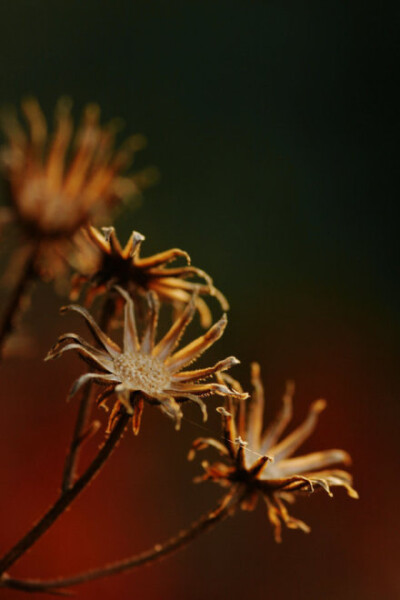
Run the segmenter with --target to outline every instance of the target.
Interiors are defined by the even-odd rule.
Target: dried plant
[[[145,399],[149,403],[158,405],[163,412],[175,420],[177,429],[180,428],[182,413],[180,406],[181,401],[189,400],[199,404],[203,414],[203,421],[207,420],[207,409],[202,397],[214,394],[224,397],[232,396],[243,399],[248,397],[247,393],[236,392],[222,383],[201,383],[204,379],[226,370],[240,362],[232,356],[220,361],[211,367],[188,371],[182,370],[194,361],[221,337],[228,322],[225,315],[205,334],[190,343],[180,350],[175,352],[176,347],[186,328],[193,318],[196,302],[195,293],[185,310],[159,342],[155,343],[159,307],[157,297],[152,293],[148,293],[148,322],[140,341],[137,330],[133,300],[123,289],[117,288],[125,302],[123,350],[100,329],[88,311],[81,306],[71,305],[63,308],[61,312],[74,311],[83,316],[100,347],[96,349],[74,333],[62,335],[48,354],[46,360],[57,358],[68,350],[77,350],[80,356],[97,371],[82,375],[74,384],[69,395],[73,396],[86,384],[91,381],[106,387],[97,397],[97,405],[104,406],[109,395],[117,394],[117,399],[109,420],[108,431],[112,430],[115,419],[124,410],[132,415],[133,431],[138,434]]]
[[[186,369],[222,336],[227,323],[225,315],[212,326],[212,315],[202,296],[215,296],[225,311],[229,305],[205,272],[190,265],[189,254],[179,249],[167,250],[146,258],[139,257],[144,236],[134,231],[123,248],[112,225],[98,230],[96,224],[111,216],[110,209],[127,196],[139,191],[138,176],[121,176],[141,143],[141,138],[130,138],[119,151],[114,151],[114,126],[100,127],[98,108],[92,105],[86,109],[72,145],[73,128],[69,103],[62,99],[56,110],[56,126],[52,139],[48,138],[46,122],[37,102],[31,99],[22,105],[30,134],[23,130],[15,116],[8,115],[3,123],[9,142],[3,152],[3,176],[9,187],[9,207],[3,214],[3,223],[17,222],[24,236],[26,262],[5,309],[0,330],[0,353],[21,309],[21,300],[28,295],[30,281],[36,278],[53,279],[60,271],[73,270],[67,295],[77,301],[80,294],[89,307],[95,297],[102,299],[102,314],[98,323],[87,309],[77,304],[64,307],[61,312],[75,312],[83,317],[96,343],[91,344],[75,333],[62,334],[46,357],[52,360],[73,349],[90,367],[74,382],[68,396],[80,396],[77,418],[64,468],[60,494],[44,515],[0,560],[0,586],[29,592],[42,591],[51,592],[136,568],[163,558],[186,545],[240,508],[250,511],[260,495],[265,501],[277,542],[281,540],[281,526],[310,531],[303,522],[289,515],[286,505],[299,495],[322,489],[330,495],[334,486],[344,487],[352,498],[357,498],[350,474],[333,466],[350,463],[348,454],[341,450],[327,450],[292,458],[293,454],[315,427],[318,415],[326,404],[321,400],[314,402],[304,423],[284,439],[280,436],[291,418],[293,385],[288,383],[280,414],[263,433],[264,396],[257,363],[252,366],[253,396],[248,403],[248,393],[225,372],[240,362],[232,355],[211,366],[192,370]],[[137,436],[145,403],[156,406],[173,419],[177,429],[181,423],[183,402],[195,402],[200,406],[204,421],[207,417],[207,396],[223,397],[226,405],[218,409],[222,418],[222,437],[200,438],[194,442],[189,458],[197,451],[211,446],[219,451],[223,459],[215,464],[203,463],[205,472],[197,481],[211,480],[227,489],[218,505],[177,535],[141,554],[71,576],[45,580],[16,579],[7,572],[47,531],[95,477],[115,448],[129,423]],[[87,467],[78,475],[80,452],[83,442],[101,427],[92,417],[92,388],[97,385],[96,404],[108,410],[107,401],[114,398],[102,446]],[[207,331],[178,350],[178,344],[197,310]],[[159,308],[163,304],[172,304],[174,311],[172,323],[160,340],[156,340]],[[124,309],[122,348],[108,335],[120,307]],[[169,263],[183,257],[187,262],[185,266],[171,267]]]
[[[65,98],[60,99],[55,110],[55,129],[52,135],[48,134],[46,120],[36,99],[31,98],[22,102],[22,110],[28,125],[27,130],[21,126],[15,112],[11,109],[3,112],[1,124],[8,142],[1,150],[1,164],[7,192],[8,206],[2,208],[0,218],[3,224],[16,224],[21,232],[23,241],[13,258],[10,271],[21,270],[21,275],[0,328],[0,344],[11,331],[14,314],[19,308],[21,298],[28,284],[37,277],[48,281],[63,273],[68,267],[68,258],[75,248],[74,238],[81,235],[82,227],[93,222],[103,222],[109,218],[113,209],[124,200],[140,193],[141,188],[150,182],[155,173],[152,169],[133,175],[121,175],[130,165],[135,154],[144,144],[144,136],[133,136],[127,139],[118,151],[114,151],[114,142],[117,129],[115,121],[106,126],[99,125],[100,110],[97,105],[89,104],[84,111],[82,121],[75,133],[71,113],[71,101]]]
[[[311,405],[309,413],[304,422],[288,436],[280,440],[281,435],[290,421],[292,414],[292,401],[294,386],[292,382],[288,382],[284,396],[282,410],[263,433],[264,392],[260,376],[260,369],[258,363],[252,363],[252,381],[254,389],[248,409],[247,420],[245,414],[246,410],[244,402],[235,407],[235,396],[228,397],[226,406],[218,409],[222,418],[222,442],[213,438],[198,438],[194,443],[188,458],[194,458],[195,451],[212,446],[216,449],[228,460],[212,464],[203,461],[205,473],[195,481],[213,481],[230,490],[225,500],[237,507],[237,499],[241,497],[240,506],[243,510],[251,510],[255,508],[259,495],[265,500],[269,519],[274,527],[275,541],[281,542],[281,523],[292,529],[300,529],[307,533],[311,530],[304,522],[289,515],[285,503],[293,503],[297,494],[310,494],[322,488],[332,497],[331,488],[337,486],[344,487],[351,498],[359,498],[352,485],[352,476],[346,471],[329,468],[333,465],[350,464],[350,457],[346,451],[334,449],[316,452],[294,458],[290,458],[297,449],[313,432],[319,415],[326,406],[325,400],[318,400]],[[237,412],[237,423],[234,421]]]
[[[22,109],[28,125],[28,133],[20,124],[15,114],[10,111],[3,115],[2,124],[9,143],[2,151],[3,168],[9,191],[10,209],[3,216],[16,221],[21,228],[28,245],[38,246],[36,261],[39,265],[41,274],[46,277],[52,277],[65,266],[66,245],[68,252],[70,240],[81,227],[93,219],[102,221],[108,217],[111,209],[124,199],[139,193],[139,178],[134,176],[119,176],[129,166],[135,153],[143,146],[143,136],[131,136],[118,151],[114,150],[115,125],[103,127],[99,124],[99,107],[93,104],[86,106],[81,123],[75,134],[71,114],[71,102],[63,97],[58,103],[55,112],[56,127],[52,136],[48,135],[46,120],[37,101],[32,97],[22,103]]]
[[[229,310],[229,304],[221,292],[214,287],[211,277],[202,270],[192,266],[189,254],[177,247],[146,258],[140,257],[141,246],[146,237],[134,230],[123,248],[116,235],[114,227],[103,228],[101,231],[93,227],[82,228],[81,236],[75,240],[80,250],[74,255],[78,263],[74,265],[78,272],[74,277],[71,284],[71,299],[77,299],[85,283],[89,282],[90,286],[85,291],[86,305],[90,306],[94,298],[105,293],[112,285],[117,285],[127,290],[133,298],[152,290],[156,293],[161,302],[171,303],[176,309],[188,303],[196,291],[195,304],[200,316],[203,327],[210,327],[212,320],[210,311],[200,295],[210,295],[216,297],[224,311]],[[187,265],[171,268],[166,265],[181,257],[187,261]],[[186,280],[194,277],[205,281],[201,284]]]

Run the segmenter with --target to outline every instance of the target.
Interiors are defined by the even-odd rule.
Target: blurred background
[[[268,417],[277,409],[286,378],[296,380],[295,424],[303,418],[312,399],[326,397],[329,405],[305,451],[336,447],[350,451],[359,502],[337,489],[334,500],[321,493],[298,501],[291,512],[313,527],[310,535],[284,529],[282,545],[275,544],[262,502],[254,513],[240,513],[170,559],[137,572],[76,588],[79,598],[204,599],[232,598],[320,600],[390,599],[400,597],[398,533],[399,457],[398,449],[399,397],[399,274],[397,181],[394,158],[398,143],[398,104],[392,83],[398,55],[397,38],[398,10],[385,14],[377,3],[230,1],[71,1],[20,0],[1,4],[0,103],[17,104],[26,93],[36,95],[50,119],[57,98],[66,93],[74,98],[77,117],[87,101],[99,102],[105,120],[117,115],[125,119],[127,133],[144,132],[150,144],[138,157],[137,167],[155,164],[161,172],[159,184],[146,192],[141,206],[127,210],[116,223],[120,237],[126,239],[133,228],[147,235],[143,255],[176,246],[189,251],[194,264],[208,271],[230,300],[229,327],[223,339],[206,355],[202,365],[234,353],[243,361],[234,373],[249,390],[249,362],[259,360],[268,396]],[[188,463],[185,457],[193,439],[204,434],[197,409],[188,406],[180,433],[158,410],[146,406],[139,438],[127,433],[103,472],[53,529],[12,570],[12,575],[45,577],[67,574],[140,551],[170,536],[215,505],[222,492],[211,484],[193,485],[192,478],[201,472],[199,462]],[[65,404],[65,394],[83,366],[75,356],[44,365],[43,356],[59,334],[76,327],[77,318],[60,319],[57,308],[66,301],[45,284],[37,287],[23,324],[36,343],[32,356],[2,364],[0,375],[0,473],[1,551],[8,549],[54,499],[78,403]],[[218,433],[217,399],[210,398],[207,429]],[[101,441],[100,433],[87,449],[86,461]],[[3,597],[17,600],[25,594],[3,591]],[[10,257],[2,244],[2,265]],[[197,322],[192,325],[191,336],[201,331]],[[214,303],[215,319],[221,313]]]

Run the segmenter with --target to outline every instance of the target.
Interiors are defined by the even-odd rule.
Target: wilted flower
[[[93,218],[102,220],[120,200],[139,192],[139,180],[135,176],[119,177],[120,173],[128,167],[135,152],[143,146],[143,136],[132,136],[116,153],[114,149],[115,123],[104,127],[99,124],[99,108],[95,105],[88,105],[84,112],[82,121],[73,138],[74,132],[70,100],[62,99],[58,102],[55,113],[55,130],[51,137],[48,133],[46,121],[37,101],[32,98],[22,103],[22,109],[28,124],[28,134],[11,111],[2,115],[2,126],[9,143],[2,149],[2,167],[9,191],[10,208],[8,213],[21,227],[28,243],[37,250],[37,267],[43,277],[52,277],[56,272],[65,267],[65,254],[69,241],[80,228]],[[2,221],[8,217],[2,210]]]
[[[117,401],[111,413],[109,424],[110,429],[116,416],[123,407],[133,415],[133,431],[138,433],[145,400],[160,407],[162,411],[174,419],[178,429],[182,415],[180,403],[189,399],[200,405],[205,420],[208,416],[202,397],[215,393],[223,397],[233,396],[239,399],[248,395],[231,389],[224,383],[201,383],[205,378],[230,368],[240,362],[233,356],[218,362],[212,367],[189,371],[182,370],[196,359],[222,336],[227,323],[225,315],[203,335],[176,352],[175,349],[187,326],[192,320],[195,310],[196,298],[194,294],[188,305],[161,340],[157,344],[155,340],[158,317],[158,303],[155,294],[148,293],[148,323],[140,340],[137,332],[132,298],[123,289],[117,288],[125,300],[123,350],[102,331],[87,310],[77,305],[71,305],[63,308],[61,312],[74,311],[83,316],[100,348],[96,348],[74,333],[68,333],[60,337],[45,359],[55,359],[68,350],[77,350],[79,355],[96,370],[79,377],[71,388],[70,396],[75,395],[86,383],[93,382],[106,387],[98,397],[96,402],[104,406],[107,398],[113,394],[117,394]]]
[[[321,451],[293,458],[289,458],[310,435],[314,429],[320,412],[326,407],[325,400],[318,400],[312,404],[308,415],[304,422],[288,436],[280,440],[281,435],[291,419],[294,384],[289,382],[284,396],[282,409],[275,419],[263,433],[264,393],[258,364],[252,363],[252,381],[254,388],[246,421],[244,403],[240,402],[237,421],[235,423],[235,409],[232,398],[228,400],[226,407],[217,409],[221,413],[223,426],[222,441],[209,438],[200,438],[195,441],[188,458],[193,459],[196,450],[211,446],[217,449],[228,460],[210,465],[203,461],[205,472],[197,481],[212,480],[229,489],[226,501],[233,503],[239,499],[241,508],[245,510],[253,510],[260,494],[265,500],[269,519],[274,527],[275,541],[281,541],[281,523],[292,529],[300,529],[307,533],[311,529],[303,522],[289,515],[285,502],[293,503],[297,493],[311,493],[322,487],[331,497],[331,488],[335,486],[344,487],[352,498],[357,498],[359,494],[352,488],[352,478],[349,472],[330,467],[341,463],[347,464],[351,461],[346,451],[334,449]]]
[[[187,304],[195,291],[202,295],[208,294],[216,297],[224,310],[230,309],[227,300],[213,285],[211,278],[203,271],[190,265],[190,258],[186,251],[175,248],[144,258],[140,257],[141,246],[146,237],[137,232],[133,231],[126,245],[122,248],[113,227],[103,228],[101,231],[93,227],[83,229],[79,242],[78,263],[75,268],[82,273],[73,278],[71,295],[72,299],[77,299],[84,283],[90,281],[90,286],[86,291],[86,304],[90,305],[95,296],[102,293],[112,285],[118,285],[129,292],[131,296],[154,291],[161,301],[169,302],[178,308]],[[196,295],[196,304],[203,327],[210,327],[212,320],[210,311],[202,298]],[[178,258],[186,259],[187,265],[172,268],[167,266]],[[203,279],[203,285],[186,279],[193,277]]]

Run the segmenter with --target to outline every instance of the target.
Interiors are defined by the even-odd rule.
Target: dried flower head
[[[51,137],[48,133],[46,120],[37,101],[32,98],[22,103],[22,109],[28,125],[28,133],[20,124],[15,114],[11,112],[3,114],[2,127],[9,143],[2,150],[2,167],[8,186],[11,207],[8,214],[18,222],[30,244],[40,246],[38,262],[43,276],[51,277],[64,263],[65,243],[85,224],[94,217],[101,220],[120,200],[139,192],[139,179],[133,176],[119,177],[120,173],[128,167],[135,152],[143,146],[143,136],[134,136],[128,139],[118,151],[114,152],[114,141],[116,130],[116,122],[104,127],[99,124],[99,108],[95,105],[88,105],[84,111],[82,121],[76,132],[73,141],[74,128],[71,116],[71,102],[64,98],[58,102],[55,113],[55,130]],[[8,217],[3,210],[2,219]]]
[[[247,394],[233,390],[223,383],[205,383],[201,381],[215,374],[226,370],[240,362],[234,357],[229,357],[208,368],[188,371],[182,370],[196,359],[222,336],[227,323],[225,315],[204,334],[179,350],[175,351],[177,344],[194,315],[196,299],[195,295],[161,340],[155,344],[158,315],[158,303],[155,294],[148,293],[148,323],[140,340],[135,323],[134,304],[130,296],[122,288],[117,288],[125,302],[123,350],[102,331],[87,310],[77,305],[71,305],[63,308],[61,312],[74,311],[83,316],[100,348],[96,348],[74,333],[68,333],[60,337],[48,354],[46,360],[60,357],[66,350],[77,350],[79,355],[97,371],[85,374],[77,379],[70,392],[70,397],[74,395],[86,384],[91,381],[106,387],[97,398],[97,403],[103,406],[110,395],[117,393],[117,400],[112,411],[109,422],[109,430],[116,416],[123,407],[133,415],[133,433],[138,433],[145,400],[160,407],[162,411],[174,419],[179,429],[182,416],[180,403],[189,399],[200,405],[205,420],[208,414],[202,398],[213,393],[225,397],[247,398]]]
[[[185,251],[175,248],[144,258],[140,256],[141,245],[146,238],[134,230],[124,248],[122,247],[113,227],[103,228],[101,231],[93,227],[83,229],[79,241],[80,247],[76,255],[80,261],[75,267],[82,273],[72,278],[71,299],[77,299],[85,283],[89,281],[90,287],[86,289],[86,304],[90,305],[97,295],[103,293],[113,285],[117,285],[128,291],[131,296],[142,295],[154,290],[160,300],[171,303],[179,309],[187,304],[196,290],[199,295],[211,295],[216,297],[224,311],[230,309],[227,300],[213,285],[212,280],[207,273],[190,265],[190,257]],[[210,310],[202,298],[196,295],[196,307],[200,315],[202,326],[209,327],[212,321]],[[180,258],[186,259],[187,265],[170,268],[168,264]],[[200,283],[186,280],[193,277],[202,279],[204,283]]]
[[[283,399],[282,409],[275,419],[263,433],[264,393],[258,364],[252,363],[252,381],[254,388],[246,421],[244,402],[240,403],[235,423],[235,408],[232,398],[228,400],[226,407],[217,409],[221,414],[223,427],[222,442],[211,438],[199,438],[194,443],[188,458],[193,458],[196,451],[211,446],[217,449],[228,460],[210,465],[203,461],[205,473],[195,481],[212,480],[229,489],[226,501],[231,502],[241,497],[240,507],[244,510],[253,510],[260,494],[265,500],[269,519],[273,526],[276,541],[281,542],[281,523],[290,528],[309,532],[310,528],[303,522],[289,515],[285,502],[293,504],[296,494],[313,492],[320,487],[332,496],[331,488],[335,486],[344,487],[351,498],[357,498],[359,494],[352,488],[352,477],[348,472],[330,467],[341,463],[347,464],[351,461],[346,451],[334,449],[316,452],[294,458],[290,458],[299,446],[310,436],[316,425],[319,413],[327,406],[324,400],[318,400],[312,404],[308,415],[304,422],[288,436],[280,440],[281,435],[291,419],[294,388],[292,381],[288,383]]]

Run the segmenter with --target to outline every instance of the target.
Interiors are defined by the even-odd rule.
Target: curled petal
[[[96,373],[88,373],[79,377],[74,383],[68,395],[68,399],[72,398],[84,385],[90,382],[98,383],[103,385],[112,382],[114,383],[118,381],[114,376],[109,374],[105,375]]]
[[[213,447],[218,450],[221,454],[225,455],[227,454],[227,450],[223,444],[213,438],[197,438],[193,443],[188,455],[188,460],[193,460],[197,451],[203,450],[209,447]]]
[[[89,312],[84,308],[78,305],[71,305],[60,308],[61,315],[69,311],[74,311],[83,316],[92,334],[98,343],[108,352],[113,356],[119,355],[121,351],[118,345],[114,342],[102,331],[93,318]]]

